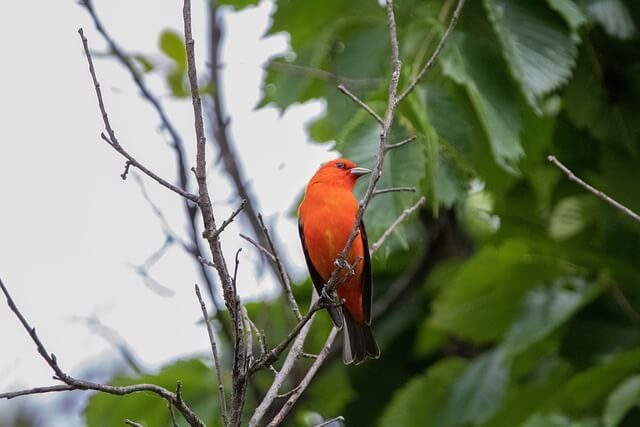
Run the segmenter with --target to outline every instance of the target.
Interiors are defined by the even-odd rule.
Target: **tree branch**
[[[222,380],[221,365],[219,359],[216,342],[212,327],[205,304],[202,298],[198,285],[196,283],[195,288],[196,295],[199,301],[204,323],[205,323],[209,339],[216,372],[216,377],[218,385],[218,390],[223,426],[228,426],[228,419],[223,381]]]
[[[120,387],[96,383],[74,378],[64,372],[57,363],[57,359],[53,353],[49,354],[44,345],[36,333],[35,328],[31,327],[16,305],[1,279],[0,280],[0,288],[5,296],[9,307],[17,317],[22,325],[36,345],[37,351],[55,373],[54,378],[63,382],[68,386],[65,388],[59,386],[35,388],[42,393],[58,391],[79,390],[93,390],[116,395],[123,395],[141,392],[151,392],[156,394],[166,400],[176,408],[185,418],[191,426],[204,427],[204,423],[200,420],[190,407],[176,394],[164,388],[154,384],[138,384]],[[5,393],[1,396],[6,399],[20,395],[35,394],[25,391],[10,393]]]
[[[640,221],[640,215],[620,203],[601,191],[591,186],[578,177],[554,156],[550,155],[546,158],[568,176],[568,178],[596,196],[627,215],[637,221]]]
[[[198,186],[198,204],[200,208],[204,225],[204,235],[207,239],[212,256],[212,260],[222,285],[225,302],[231,317],[234,330],[234,352],[232,374],[232,391],[230,425],[235,426],[240,424],[242,408],[244,404],[244,396],[246,377],[242,370],[245,360],[243,336],[242,316],[238,309],[237,296],[233,281],[229,273],[218,236],[213,209],[208,191],[206,175],[206,142],[201,101],[197,74],[191,25],[191,0],[184,0],[183,13],[185,42],[187,59],[187,73],[191,91],[196,139],[196,164],[195,173]]]
[[[443,48],[450,34],[454,28],[458,20],[464,5],[464,0],[458,0],[457,6],[453,13],[448,26],[431,56],[420,71],[416,77],[404,91],[400,95],[398,98],[398,103],[405,99],[414,89],[428,71],[435,63]]]

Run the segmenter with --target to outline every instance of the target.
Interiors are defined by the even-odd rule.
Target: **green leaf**
[[[565,240],[574,236],[580,232],[594,220],[593,214],[595,206],[595,201],[591,195],[581,195],[579,196],[572,196],[561,199],[554,208],[549,221],[549,234],[552,239],[557,240]]]
[[[438,414],[441,410],[449,389],[454,381],[465,368],[466,362],[457,358],[449,358],[429,368],[425,374],[415,377],[394,393],[390,402],[386,408],[380,422],[380,427],[394,427],[398,426],[407,427],[435,426]]]
[[[468,34],[454,33],[450,38],[448,48],[440,58],[444,73],[466,88],[469,97],[489,142],[495,160],[505,171],[515,174],[517,170],[516,166],[519,160],[524,154],[519,136],[520,128],[520,118],[517,93],[511,79],[504,68],[504,63],[497,49],[487,42]]]
[[[626,380],[609,395],[603,415],[603,421],[604,427],[617,427],[628,411],[640,402],[640,375],[636,375]]]
[[[636,34],[636,27],[631,15],[622,0],[582,0],[582,3],[591,15],[605,30],[609,35],[621,39],[630,39]]]
[[[572,0],[547,0],[548,5],[561,15],[565,20],[572,30],[576,31],[583,25],[587,23],[588,19],[580,7]]]
[[[481,355],[472,361],[452,387],[440,420],[439,427],[450,427],[466,425],[467,423],[480,424],[491,418],[500,407],[504,398],[509,375],[511,361],[503,351],[498,348]]]
[[[208,425],[221,425],[218,414],[217,399],[212,398],[217,391],[210,368],[197,359],[190,359],[176,362],[164,368],[157,374],[138,377],[116,377],[109,384],[116,386],[122,386],[140,383],[149,383],[156,384],[170,390],[175,390],[177,381],[182,382],[182,392],[184,400],[195,409],[199,416],[205,420],[210,420]],[[85,417],[87,424],[93,427],[109,427],[122,424],[125,419],[130,419],[147,426],[169,426],[171,421],[170,414],[165,400],[152,393],[145,392],[122,396],[116,396],[104,393],[93,394],[85,410]]]
[[[567,82],[575,65],[577,50],[570,32],[562,20],[543,1],[509,0],[485,0],[484,3],[494,28],[503,48],[503,54],[514,76],[520,83],[524,94],[529,104],[539,114],[543,114],[539,99]]]
[[[560,279],[550,286],[542,285],[532,290],[525,298],[522,305],[522,311],[519,317],[509,330],[502,345],[505,350],[511,354],[515,354],[524,351],[537,342],[545,338],[570,318],[579,310],[595,298],[601,291],[603,287],[579,278]]]
[[[172,59],[180,70],[186,70],[187,67],[186,50],[184,42],[181,36],[177,33],[171,30],[165,30],[160,34],[159,46],[162,52],[164,53]]]
[[[549,407],[559,409],[568,414],[578,414],[596,405],[602,405],[608,394],[622,381],[632,375],[640,373],[640,349],[635,349],[612,357],[598,365],[576,375],[570,380],[566,384],[554,398],[550,399]]]
[[[553,276],[555,269],[551,260],[545,260],[542,256],[531,257],[531,249],[524,241],[510,240],[497,247],[485,246],[464,264],[453,279],[434,300],[431,318],[432,325],[443,330],[477,342],[485,342],[501,338],[518,312],[519,302],[529,290],[540,281]]]

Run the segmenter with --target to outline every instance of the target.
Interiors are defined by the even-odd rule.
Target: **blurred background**
[[[633,210],[640,211],[640,45],[640,3],[630,0],[469,0],[439,60],[398,110],[391,138],[397,142],[415,134],[417,140],[389,153],[379,187],[412,186],[418,191],[377,195],[364,218],[371,243],[405,210],[423,195],[428,203],[399,227],[374,256],[374,331],[381,344],[382,358],[357,366],[343,366],[338,345],[284,424],[309,427],[341,415],[346,426],[630,427],[640,425],[640,224],[568,180],[546,157],[553,154],[579,176]],[[210,426],[220,423],[206,335],[192,285],[199,283],[211,309],[222,304],[215,275],[195,259],[202,253],[199,222],[190,216],[194,210],[173,194],[132,170],[123,182],[124,160],[98,137],[103,127],[77,29],[85,28],[111,121],[121,144],[141,162],[168,179],[193,190],[194,134],[182,33],[182,2],[114,1],[11,3],[0,16],[4,64],[0,83],[3,139],[0,149],[0,275],[23,312],[65,370],[77,377],[116,384],[153,382],[171,389],[181,379],[185,398]],[[322,162],[342,155],[371,168],[377,150],[379,129],[374,120],[336,89],[341,83],[382,114],[385,109],[390,70],[390,46],[383,5],[372,0],[310,2],[287,0],[194,1],[194,35],[209,135],[209,186],[219,222],[248,197],[254,212],[262,213],[295,284],[293,293],[306,309],[312,293],[298,239],[295,213],[307,181]],[[115,426],[129,418],[146,426],[170,426],[172,420],[164,402],[148,394],[120,397],[76,392],[0,400],[0,426]],[[252,319],[274,345],[296,324],[270,263],[238,234],[264,239],[250,212],[244,212],[223,232],[223,247],[228,259],[241,247],[238,289]],[[399,87],[406,88],[432,54],[458,2],[454,0],[397,0],[395,5],[403,68]],[[51,373],[10,309],[0,304],[0,392],[52,384]],[[213,315],[228,385],[231,364],[225,311]],[[320,313],[304,348],[309,353],[320,351],[331,325],[327,315]],[[254,377],[248,395],[246,421],[274,377],[265,370]],[[285,389],[294,388],[312,361],[300,360]]]

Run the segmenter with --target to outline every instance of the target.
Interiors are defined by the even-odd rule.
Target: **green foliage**
[[[160,50],[172,60],[173,64],[166,77],[174,97],[184,97],[189,96],[189,92],[186,88],[185,81],[187,69],[187,65],[186,50],[184,42],[181,36],[177,33],[171,30],[166,30],[161,33],[159,44]]]

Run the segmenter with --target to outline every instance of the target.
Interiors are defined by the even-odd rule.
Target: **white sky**
[[[195,324],[199,311],[192,288],[197,277],[193,263],[176,246],[150,271],[161,284],[176,293],[171,297],[161,297],[146,287],[130,265],[140,264],[165,241],[159,225],[133,179],[120,180],[125,161],[98,137],[103,128],[77,29],[83,26],[93,51],[104,51],[104,44],[84,9],[71,0],[6,3],[0,16],[3,64],[0,76],[0,130],[0,276],[50,351],[55,353],[66,372],[79,375],[91,366],[118,357],[113,348],[76,318],[96,315],[103,324],[120,332],[146,368],[154,368],[177,357],[207,350],[206,332]],[[269,55],[286,50],[287,38],[283,35],[263,39],[273,5],[263,1],[261,6],[226,16],[227,38],[223,53],[226,104],[232,117],[231,132],[265,217],[271,222],[299,275],[304,271],[295,222],[286,216],[307,180],[320,163],[334,157],[325,146],[309,144],[303,125],[324,109],[319,101],[291,108],[282,118],[274,108],[253,111],[260,96],[262,68]],[[164,177],[174,179],[173,154],[159,130],[156,112],[140,98],[128,74],[112,59],[97,59],[95,64],[113,127],[126,150]],[[130,52],[151,54],[153,58],[163,60],[156,44],[160,33],[166,27],[182,32],[181,1],[127,0],[96,1],[97,11],[114,38]],[[32,343],[2,299],[0,306],[0,391],[52,384],[50,369],[37,354]],[[238,287],[244,299],[273,295],[276,285],[265,269],[261,278],[252,266],[257,257],[254,249],[236,236],[249,228],[237,221],[224,232],[224,249],[230,261],[236,248],[243,247]],[[148,80],[191,149],[193,139],[193,121],[190,101],[173,101],[160,76]],[[177,231],[184,230],[181,200],[145,177],[146,189]],[[233,189],[217,169],[210,176],[210,186],[218,220],[225,218],[236,205],[227,203]],[[205,69],[206,54],[204,1],[194,1],[194,33],[200,70]],[[43,413],[58,396],[28,398]],[[0,414],[7,414],[18,400],[0,402]]]

